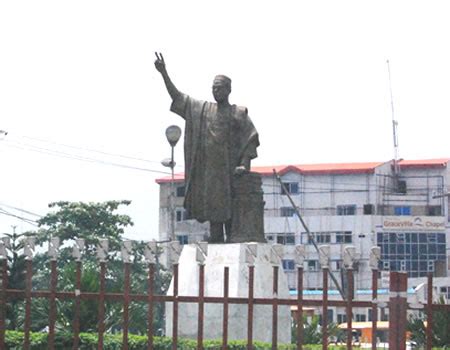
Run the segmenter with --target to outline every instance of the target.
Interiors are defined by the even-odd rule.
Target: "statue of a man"
[[[229,96],[231,92],[231,79],[223,75],[219,75],[214,78],[212,90],[216,103],[197,100],[179,91],[169,77],[162,54],[155,53],[156,57],[155,66],[162,76],[172,101],[170,110],[185,119],[184,151],[185,155],[185,181],[186,189],[184,205],[190,218],[194,218],[200,222],[210,221],[210,242],[215,243],[224,242],[224,227],[228,242],[230,241],[231,229],[233,194],[233,178],[249,171],[251,159],[257,157],[257,148],[259,144],[258,134],[248,115],[247,108],[229,104]]]

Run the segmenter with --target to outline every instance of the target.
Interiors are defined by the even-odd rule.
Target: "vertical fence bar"
[[[272,350],[276,350],[277,349],[278,331],[278,277],[279,267],[277,266],[273,266],[273,288],[272,311]]]
[[[202,350],[203,348],[203,332],[204,310],[204,264],[200,264],[199,267],[199,288],[198,311],[198,323],[197,344],[197,348],[198,350]]]
[[[329,268],[327,267],[323,267],[323,292],[322,325],[322,348],[323,350],[327,350],[328,346],[328,291],[328,274]]]
[[[227,350],[228,346],[228,318],[229,310],[228,306],[229,288],[229,267],[224,267],[224,292],[223,313],[223,329],[222,350]]]
[[[76,261],[76,274],[75,289],[74,312],[74,318],[73,327],[74,331],[73,350],[79,350],[79,343],[80,321],[80,316],[81,300],[80,296],[81,292],[81,261]]]
[[[57,278],[57,260],[50,260],[51,270],[50,294],[49,307],[49,324],[48,345],[48,349],[53,350],[54,348],[55,334],[56,312],[56,300]]]
[[[353,335],[352,330],[353,332],[352,325],[352,312],[353,290],[353,269],[351,268],[347,268],[347,278],[348,282],[347,297],[346,309],[347,327],[347,349],[350,350],[352,349],[352,341]]]
[[[154,302],[153,298],[154,292],[154,282],[155,268],[155,264],[150,262],[149,266],[148,287],[148,335],[147,333],[148,339],[148,350],[152,350],[153,348],[153,310]]]
[[[173,264],[173,279],[174,283],[173,288],[173,309],[172,338],[172,349],[175,350],[177,349],[178,331],[178,264],[176,263],[177,264]]]
[[[7,257],[1,260],[2,275],[1,279],[2,287],[1,285],[0,306],[0,349],[5,349],[5,335],[6,327],[5,323],[7,302],[6,301],[6,293],[8,281],[7,271],[8,265],[7,261]]]
[[[100,264],[100,288],[99,297],[98,320],[98,349],[103,350],[105,322],[104,320],[105,308],[105,283],[106,267],[106,263],[102,261]]]
[[[378,311],[377,304],[374,302],[377,300],[378,282],[378,269],[373,269],[372,272],[372,302],[373,300],[372,307],[372,328],[371,332],[372,336],[372,350],[377,350],[377,331]]]
[[[390,275],[390,290],[389,313],[389,350],[406,350],[406,312],[407,306],[406,302],[407,292],[407,273],[391,272]]]
[[[297,328],[296,332],[297,338],[297,350],[302,350],[303,346],[303,267],[298,267],[297,272],[297,317],[296,322],[297,320]]]
[[[400,289],[399,294],[399,350],[406,350],[406,342],[407,320],[407,307],[408,309],[407,300],[407,273],[399,273],[399,285]]]
[[[30,350],[30,337],[31,315],[31,299],[32,277],[32,259],[26,259],[26,270],[25,293],[25,309],[24,332],[24,350]]]
[[[427,321],[426,332],[426,350],[431,350],[432,348],[432,337],[433,315],[432,305],[433,297],[433,276],[432,272],[429,272],[427,278],[427,304],[426,317]]]
[[[128,350],[128,338],[129,320],[129,316],[130,294],[130,268],[131,264],[128,262],[124,262],[124,293],[123,316],[123,339],[122,344],[123,342],[122,349],[124,350]]]
[[[253,350],[253,319],[254,299],[253,301],[254,295],[254,267],[253,265],[249,265],[249,275],[248,298],[248,314],[247,337],[247,349],[249,350]]]
[[[396,291],[399,290],[397,272],[391,272],[390,274],[389,287],[390,291],[389,310],[389,350],[398,350],[398,312],[396,304],[397,300]]]

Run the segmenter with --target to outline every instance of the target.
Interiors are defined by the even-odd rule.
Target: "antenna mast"
[[[391,76],[389,60],[387,60],[387,67],[388,71],[389,83],[391,102],[392,125],[393,130],[394,152],[394,175],[397,176],[399,175],[400,171],[398,160],[399,153],[398,146],[398,130],[397,132],[398,123],[395,119],[394,113],[394,109],[393,96],[392,89]]]

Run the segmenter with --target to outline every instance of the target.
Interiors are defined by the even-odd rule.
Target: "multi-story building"
[[[290,288],[296,289],[295,245],[302,244],[306,246],[307,256],[304,267],[305,272],[304,289],[320,291],[322,287],[322,274],[317,253],[312,244],[312,238],[319,245],[326,244],[330,246],[330,268],[337,280],[342,281],[342,256],[344,247],[350,245],[356,247],[357,255],[355,266],[355,288],[359,290],[371,289],[371,272],[369,264],[370,247],[379,246],[381,251],[380,271],[406,271],[411,279],[410,285],[414,287],[431,271],[436,278],[450,276],[450,220],[448,191],[450,178],[449,159],[432,159],[428,160],[401,160],[395,165],[392,161],[359,163],[294,165],[266,167],[253,167],[252,171],[262,174],[265,205],[264,225],[267,241],[284,245],[283,268],[287,274]],[[183,206],[184,187],[183,175],[175,177],[176,196],[175,200],[176,224],[175,233],[181,243],[192,243],[208,237],[208,225],[187,219]],[[156,180],[160,187],[160,219],[159,232],[161,241],[168,238],[169,218],[170,177]],[[274,174],[273,169],[278,173],[312,235],[308,236],[287,196]],[[450,284],[441,286],[439,292],[450,290]]]

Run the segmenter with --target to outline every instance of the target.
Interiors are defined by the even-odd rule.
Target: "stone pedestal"
[[[205,263],[205,296],[223,297],[224,267],[229,266],[229,297],[248,297],[249,270],[246,261],[247,244],[209,244],[207,257]],[[259,243],[257,247],[257,254],[254,264],[254,297],[273,298],[273,266],[274,258],[279,266],[278,298],[289,298],[287,279],[281,267],[281,260],[273,253],[271,245]],[[199,288],[199,268],[196,258],[196,245],[185,245],[179,260],[179,296],[198,296]],[[179,303],[178,316],[178,336],[195,339],[197,338],[198,303]],[[254,305],[253,330],[253,338],[260,341],[271,342],[272,338],[272,305]],[[228,332],[229,340],[247,339],[247,321],[248,305],[229,304]],[[221,339],[223,326],[223,304],[205,304],[204,321],[204,339]],[[289,306],[278,306],[278,342],[283,343],[289,343],[291,335],[291,319]],[[166,303],[166,336],[172,336],[172,303]],[[173,280],[167,294],[173,296]]]

